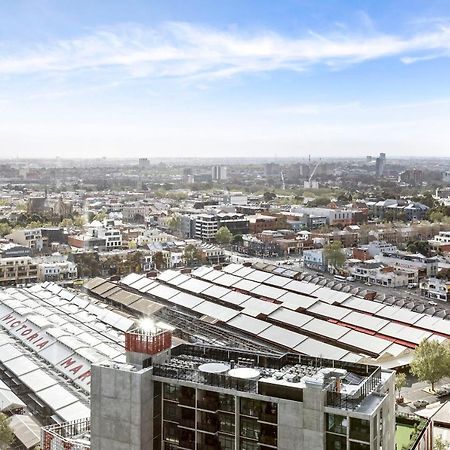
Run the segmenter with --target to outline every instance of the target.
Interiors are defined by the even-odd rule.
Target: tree
[[[233,235],[230,231],[226,226],[222,226],[217,232],[216,235],[216,241],[221,244],[225,245],[229,245],[233,239]]]
[[[69,218],[65,218],[60,222],[60,226],[64,228],[68,228],[73,226],[73,221]]]
[[[444,213],[438,210],[431,210],[429,213],[429,218],[431,222],[437,223],[441,223],[444,219],[445,216]]]
[[[78,215],[74,217],[73,222],[74,226],[78,227],[82,227],[85,223],[86,222],[85,217],[81,215]]]
[[[182,221],[180,216],[174,216],[170,218],[168,222],[168,225],[171,231],[176,233],[180,231],[181,229]]]
[[[263,195],[263,198],[265,202],[269,202],[277,198],[277,195],[273,192],[266,191]]]
[[[184,259],[187,265],[193,265],[201,261],[202,259],[202,255],[200,251],[195,245],[191,244],[190,244],[185,247],[183,254]]]
[[[308,203],[308,206],[315,207],[323,206],[327,206],[330,202],[331,204],[331,199],[328,197],[322,196],[324,197],[319,197]]]
[[[5,414],[1,413],[0,414],[0,449],[5,450],[9,449],[14,439],[14,434],[10,427],[9,422],[10,424],[10,420]]]
[[[450,443],[442,438],[442,436],[437,436],[434,438],[433,449],[434,450],[448,450],[450,447]]]
[[[10,225],[7,223],[0,223],[0,236],[2,236],[2,237],[11,233],[12,230]]]
[[[165,259],[163,254],[160,250],[159,252],[157,252],[153,255],[152,260],[154,264],[156,269],[160,270],[165,264]]]
[[[419,240],[415,241],[409,241],[407,244],[407,249],[409,252],[422,254],[425,256],[429,256],[430,254],[430,245],[428,241],[422,241]]]
[[[395,378],[395,388],[398,392],[398,397],[401,397],[401,390],[406,384],[406,374],[401,372],[397,372]]]
[[[431,389],[434,391],[435,384],[444,377],[450,375],[450,352],[447,344],[439,342],[435,340],[423,340],[415,350],[413,361],[411,363],[411,372],[415,375],[422,381],[428,381],[431,385]]]
[[[346,258],[343,249],[341,241],[338,240],[324,246],[324,251],[325,257],[327,261],[328,265],[330,265],[335,268],[339,268],[343,266],[345,262]]]

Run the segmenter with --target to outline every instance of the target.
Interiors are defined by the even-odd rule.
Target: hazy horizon
[[[308,0],[252,1],[205,2],[200,0],[177,0],[162,2],[139,0],[102,2],[57,0],[40,1],[18,0],[0,5],[0,154],[2,158],[81,157],[137,158],[142,157],[254,158],[361,157],[386,152],[390,158],[445,157],[450,153],[450,82],[450,3],[438,1],[359,2],[355,1],[312,2]]]

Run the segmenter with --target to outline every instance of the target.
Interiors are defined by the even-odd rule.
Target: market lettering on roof
[[[82,381],[86,383],[86,385],[90,385],[91,371],[87,364],[85,364],[69,356],[58,364],[67,371],[69,376],[72,374],[76,376],[72,378],[75,382],[77,380]]]
[[[51,343],[47,337],[34,329],[26,323],[28,321],[24,318],[18,318],[15,314],[8,313],[0,319],[0,322],[5,329],[10,329],[12,333],[28,345],[41,350]]]

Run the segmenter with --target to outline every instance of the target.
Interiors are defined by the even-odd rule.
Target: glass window
[[[241,439],[240,444],[240,449],[243,450],[258,450],[258,444],[255,442],[249,441],[245,439]]]
[[[368,444],[352,442],[350,442],[350,450],[370,450],[370,445]]]
[[[256,420],[248,418],[242,417],[241,416],[241,421],[240,425],[241,429],[241,436],[253,439],[258,439],[259,435],[259,424]]]
[[[354,418],[350,418],[350,438],[366,442],[370,442],[370,422],[367,420]]]
[[[234,436],[219,435],[220,448],[223,450],[235,450],[235,440]]]
[[[335,435],[330,433],[326,433],[326,450],[346,450],[347,448],[347,438],[344,436]]]
[[[164,440],[173,443],[178,444],[179,442],[178,429],[177,425],[169,422],[165,422],[164,425]]]
[[[177,400],[178,394],[178,386],[171,384],[165,383],[164,386],[164,398],[166,399],[173,400]]]
[[[346,416],[342,416],[333,414],[327,414],[326,421],[326,427],[327,431],[328,431],[339,434],[346,435],[347,433],[348,423],[348,419]]]

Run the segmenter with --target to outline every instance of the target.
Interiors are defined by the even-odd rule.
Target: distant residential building
[[[7,237],[15,243],[28,247],[33,250],[41,251],[44,245],[41,228],[35,229],[16,229]]]
[[[432,247],[438,248],[443,252],[450,252],[450,231],[440,231],[439,234],[434,236],[434,238],[429,241],[429,242]]]
[[[323,249],[312,249],[308,250],[303,250],[303,262],[304,266],[312,269],[325,271],[327,267],[326,258]]]
[[[386,265],[408,269],[414,269],[418,271],[419,278],[430,277],[436,276],[438,271],[438,259],[435,257],[428,258],[420,254],[414,254],[406,252],[398,252],[386,253],[387,252],[375,256],[375,260]]]
[[[450,184],[450,170],[447,170],[443,172],[442,176],[442,180],[445,184],[446,183]]]
[[[15,258],[4,258],[0,259],[0,285],[4,286],[9,285],[34,283],[38,281],[38,267],[34,260],[30,257],[17,257]]]
[[[385,169],[386,161],[386,154],[381,152],[378,158],[377,157],[375,162],[376,174],[377,177],[383,177]]]
[[[38,259],[38,281],[51,281],[55,282],[62,281],[77,279],[77,266],[73,261],[68,261],[67,256],[56,254]]]
[[[350,270],[351,275],[355,277],[358,281],[371,283],[371,284],[389,287],[405,287],[409,285],[416,285],[418,282],[418,270],[399,268],[388,266],[378,262],[366,261],[366,262],[355,265]]]
[[[369,260],[382,253],[393,253],[398,251],[397,247],[393,244],[382,241],[372,241],[367,245],[353,248],[353,258],[363,261]]]
[[[29,214],[33,214],[45,212],[47,208],[47,197],[45,196],[34,196],[27,199],[27,211]]]
[[[408,169],[404,171],[399,174],[399,182],[405,183],[412,186],[417,186],[422,184],[423,180],[423,171],[419,169],[413,168],[415,169]]]
[[[253,234],[257,234],[262,232],[266,230],[277,230],[281,228],[286,228],[286,216],[271,216],[267,215],[257,214],[258,215],[246,216],[249,221],[249,232]]]
[[[430,278],[420,281],[420,291],[423,296],[431,299],[435,299],[447,301],[450,301],[450,281],[446,280],[442,280],[437,278]]]
[[[226,180],[227,178],[227,167],[225,166],[218,165],[214,165],[211,170],[211,174],[213,182],[214,181],[219,181]]]
[[[290,212],[294,214],[304,214],[314,216],[325,217],[327,225],[340,225],[345,226],[362,222],[367,221],[367,217],[362,210],[350,208],[351,209],[334,208],[316,207],[292,206]]]
[[[249,220],[243,214],[231,213],[220,213],[216,214],[201,214],[193,217],[195,224],[195,233],[194,237],[200,239],[208,241],[214,239],[219,228],[224,226],[228,228],[232,234],[247,234],[249,230]]]
[[[174,237],[167,233],[161,231],[158,229],[154,228],[152,229],[148,229],[144,231],[142,235],[138,236],[136,240],[137,245],[140,247],[155,243],[164,243],[174,239]]]
[[[99,229],[96,237],[100,238],[105,240],[105,244],[106,250],[116,250],[122,248],[122,235],[120,231],[116,229],[110,228],[103,228]]]
[[[10,258],[27,256],[31,256],[31,251],[30,247],[16,244],[14,243],[5,243],[0,245],[0,258]]]
[[[84,251],[88,251],[92,250],[103,251],[106,249],[106,239],[84,234],[80,235],[72,235],[68,237],[68,244],[72,247],[80,249]]]
[[[140,169],[145,169],[149,168],[150,164],[150,162],[148,158],[139,158],[138,163]]]

